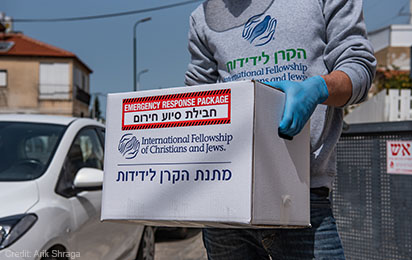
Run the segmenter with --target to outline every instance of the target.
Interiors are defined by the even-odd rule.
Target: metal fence
[[[366,259],[370,260],[379,259],[412,259],[412,175],[402,174],[387,174],[387,141],[394,140],[412,141],[412,121],[398,122],[355,124],[349,125],[344,131],[337,146],[337,163],[338,175],[334,185],[334,190],[332,196],[333,208],[347,259]]]

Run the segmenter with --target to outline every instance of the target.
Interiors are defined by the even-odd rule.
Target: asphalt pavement
[[[167,232],[160,232],[156,234],[155,255],[155,260],[207,260],[206,252],[203,245],[200,229],[189,229],[186,238],[183,239],[173,236],[173,231]]]

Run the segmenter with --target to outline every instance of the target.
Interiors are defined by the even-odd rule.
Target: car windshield
[[[41,176],[46,170],[52,158],[58,144],[67,126],[50,124],[34,123],[8,122],[0,122],[0,181],[23,181],[35,179]]]

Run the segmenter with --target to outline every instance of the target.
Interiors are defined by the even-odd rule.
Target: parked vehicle
[[[104,134],[104,125],[90,119],[86,119],[39,115],[0,115],[0,259],[77,259],[97,260],[106,259],[154,259],[154,232],[152,228],[134,224],[100,222],[101,200],[101,192],[103,176]]]

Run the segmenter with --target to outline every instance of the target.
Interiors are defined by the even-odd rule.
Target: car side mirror
[[[75,189],[82,191],[86,190],[87,191],[98,190],[102,188],[103,180],[103,171],[98,169],[84,167],[86,168],[81,168],[77,173],[74,180],[73,184]]]

